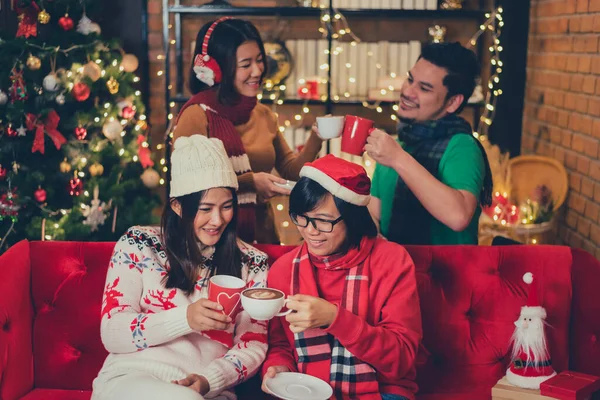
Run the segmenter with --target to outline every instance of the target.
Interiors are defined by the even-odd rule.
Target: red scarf
[[[248,122],[252,112],[257,103],[256,97],[239,96],[239,101],[232,106],[224,105],[219,102],[217,89],[209,89],[195,95],[180,109],[179,118],[185,109],[192,105],[200,105],[205,111],[208,122],[208,136],[220,139],[223,143],[237,176],[251,171],[250,163],[242,142],[241,137],[235,126],[243,124]],[[251,243],[254,239],[256,193],[252,191],[238,191],[238,201],[240,208],[238,215],[238,236],[243,240]]]
[[[311,375],[330,383],[335,393],[335,398],[347,399],[360,397],[361,399],[380,398],[379,387],[375,370],[369,365],[358,359],[340,344],[339,340],[320,329],[310,329],[299,334],[295,334],[295,344],[298,357],[298,368],[299,372]],[[293,263],[291,289],[291,295],[299,293],[319,297],[314,269],[319,265],[329,270],[346,270],[345,286],[340,306],[366,320],[369,303],[369,264],[368,259],[377,238],[364,237],[361,241],[359,248],[352,248],[344,254],[325,257],[314,256],[309,253],[306,243],[301,246]]]

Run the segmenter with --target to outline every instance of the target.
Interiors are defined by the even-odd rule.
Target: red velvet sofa
[[[416,265],[424,328],[424,341],[418,357],[419,399],[490,399],[492,387],[504,374],[507,363],[508,342],[521,306],[526,302],[526,286],[521,280],[526,271],[533,272],[541,286],[540,298],[548,313],[548,342],[556,370],[572,369],[600,376],[600,263],[587,253],[565,247],[542,246],[472,247],[468,246],[447,246],[443,247],[408,247]],[[15,245],[0,257],[0,400],[54,400],[89,399],[92,382],[106,355],[99,336],[100,308],[103,286],[113,243],[49,242],[23,242]],[[260,246],[274,260],[291,248],[277,246]],[[256,398],[257,393],[240,388],[240,398]]]

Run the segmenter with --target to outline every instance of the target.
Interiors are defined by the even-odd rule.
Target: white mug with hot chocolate
[[[243,309],[255,320],[264,321],[269,320],[276,316],[284,316],[290,313],[291,310],[280,312],[288,300],[282,291],[270,288],[251,288],[243,291],[242,293],[241,300]]]

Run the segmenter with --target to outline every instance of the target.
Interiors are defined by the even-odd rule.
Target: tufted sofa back
[[[484,247],[455,246],[418,247],[407,247],[416,265],[424,332],[423,344],[418,357],[418,379],[421,396],[479,391],[489,398],[489,390],[504,373],[507,362],[508,343],[521,307],[527,299],[527,289],[521,278],[526,271],[533,272],[540,287],[540,299],[548,314],[548,341],[554,365],[559,370],[568,369],[570,352],[572,369],[600,375],[600,352],[596,337],[600,330],[600,301],[590,302],[600,289],[600,264],[586,253],[572,251],[567,247],[533,246]],[[3,273],[0,288],[0,399],[15,399],[27,393],[32,387],[88,390],[106,355],[99,334],[101,300],[106,270],[115,243],[43,242],[22,241],[0,257],[0,269]],[[292,247],[272,246],[258,246],[274,259],[288,251]]]

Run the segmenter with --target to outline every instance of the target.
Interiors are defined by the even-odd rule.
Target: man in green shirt
[[[478,222],[481,211],[480,205],[491,205],[492,180],[491,173],[485,152],[479,141],[472,136],[472,129],[468,122],[458,116],[466,104],[474,89],[479,68],[475,54],[458,43],[438,43],[425,46],[420,57],[409,73],[402,87],[398,114],[400,121],[397,140],[381,130],[375,130],[369,137],[365,150],[377,163],[372,182],[372,197],[369,208],[381,231],[389,240],[404,244],[477,244]]]

